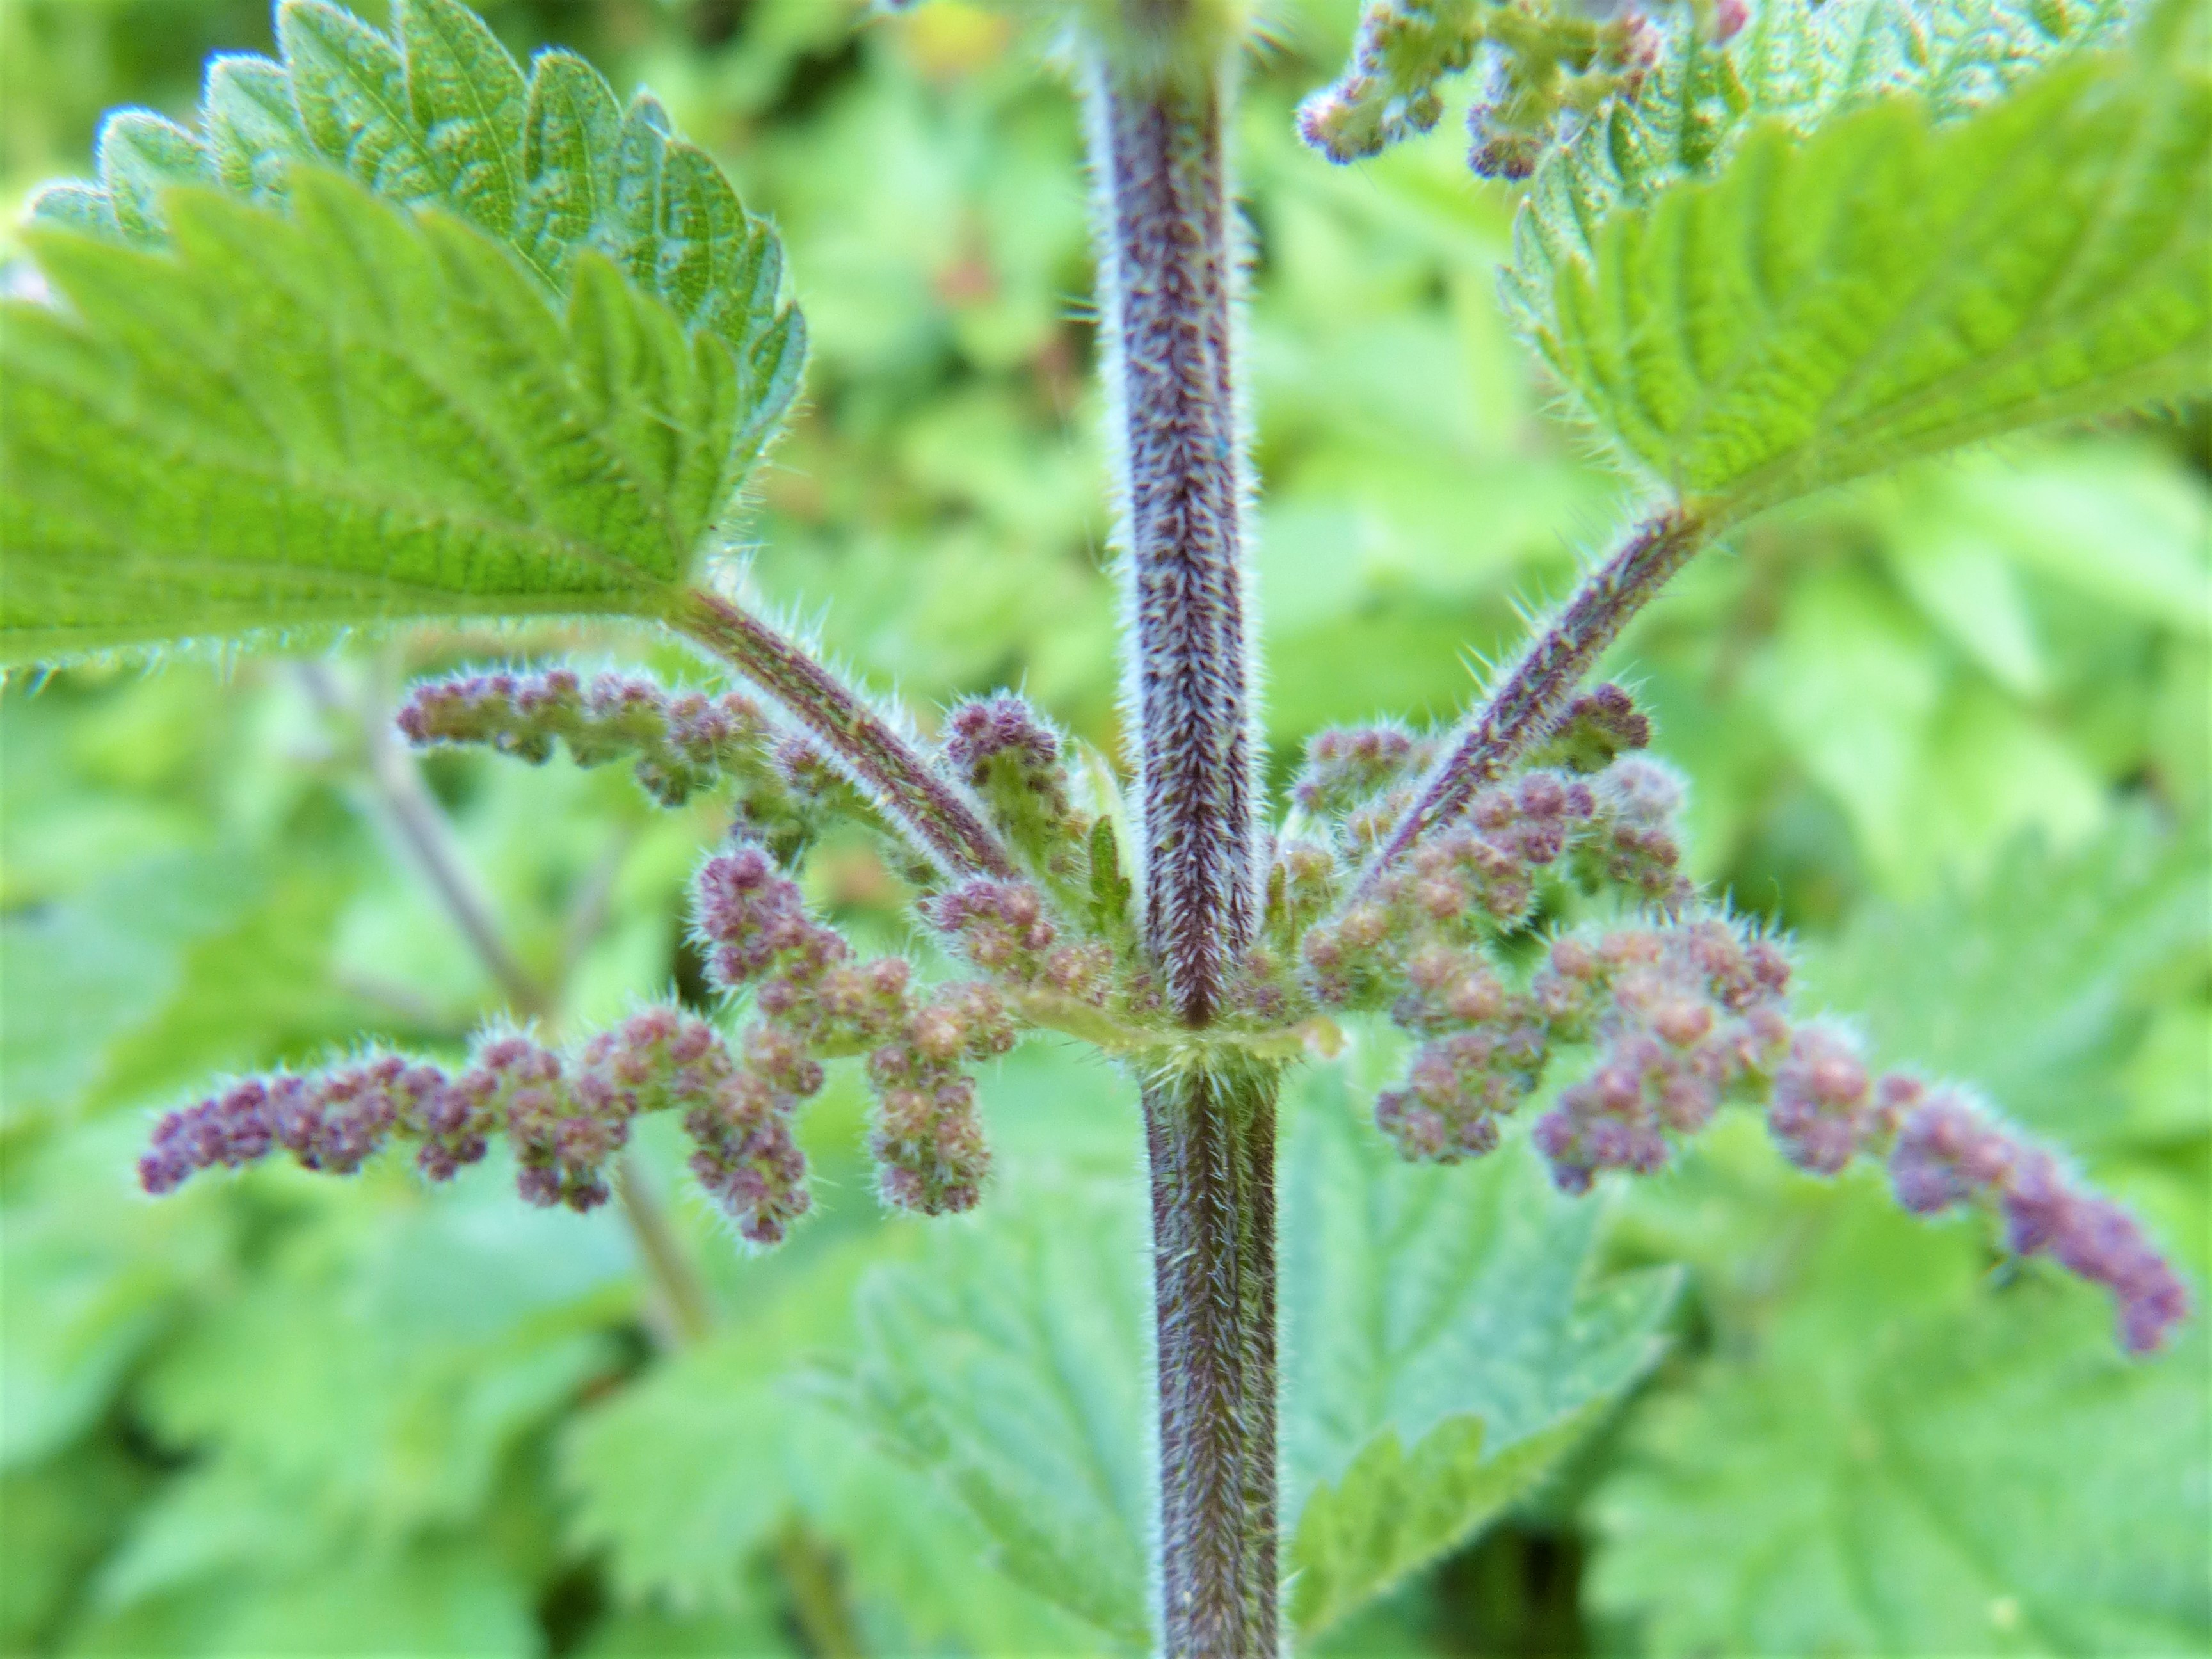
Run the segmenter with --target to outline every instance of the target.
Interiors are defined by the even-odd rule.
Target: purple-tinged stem
[[[1354,901],[1425,835],[1460,816],[1479,792],[1497,781],[1516,759],[1550,734],[1570,704],[1581,682],[1627,622],[1697,549],[1704,528],[1699,520],[1675,509],[1641,525],[1622,548],[1586,576],[1559,615],[1527,651],[1428,775],[1414,805],[1401,818],[1355,886]]]
[[[1012,878],[1016,872],[1012,859],[973,805],[861,699],[793,642],[742,610],[703,590],[688,589],[668,618],[671,625],[726,663],[781,705],[915,842],[918,850],[953,874]]]
[[[1100,294],[1115,405],[1110,435],[1119,457],[1131,658],[1127,695],[1138,754],[1147,943],[1164,971],[1172,1006],[1188,1025],[1203,1027],[1223,1005],[1225,985],[1255,926],[1256,818],[1250,729],[1255,705],[1248,647],[1241,527],[1240,432],[1231,365],[1236,268],[1224,148],[1224,100],[1218,81],[1134,85],[1111,69],[1099,68],[1090,102],[1092,162],[1100,191]]]
[[[1224,1074],[1192,1070],[1148,1085],[1143,1097],[1152,1183],[1162,1488],[1163,1650],[1172,1659],[1274,1659],[1279,1645],[1275,1180],[1277,1078],[1271,1071]]]

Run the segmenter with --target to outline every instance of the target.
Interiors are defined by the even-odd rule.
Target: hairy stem
[[[1698,548],[1703,527],[1697,519],[1672,510],[1643,524],[1618,551],[1587,576],[1556,618],[1523,654],[1426,777],[1417,800],[1394,828],[1353,890],[1355,899],[1425,835],[1459,816],[1480,790],[1495,781],[1515,760],[1552,732],[1589,670],[1626,624]]]
[[[1224,1073],[1188,1071],[1148,1085],[1143,1093],[1152,1188],[1162,1474],[1163,1638],[1170,1659],[1273,1659],[1278,1647],[1275,1169],[1277,1075],[1270,1070]]]
[[[1016,871],[1011,857],[973,805],[860,696],[797,645],[745,611],[703,590],[687,589],[669,617],[670,624],[730,665],[772,698],[802,726],[913,841],[916,850],[951,873],[1012,877]]]
[[[675,1233],[665,1208],[649,1178],[632,1152],[625,1152],[615,1161],[612,1182],[618,1205],[653,1291],[670,1346],[689,1346],[710,1334],[714,1323],[713,1304],[696,1267]]]
[[[1204,1026],[1224,1004],[1226,983],[1255,925],[1256,829],[1251,726],[1255,707],[1249,657],[1241,524],[1240,430],[1233,376],[1233,316],[1237,270],[1224,149],[1224,99],[1218,82],[1139,83],[1103,65],[1095,70],[1090,104],[1092,166],[1099,185],[1100,286],[1127,553],[1125,567],[1131,657],[1126,696],[1137,741],[1147,943],[1164,969],[1172,1005],[1189,1025]]]

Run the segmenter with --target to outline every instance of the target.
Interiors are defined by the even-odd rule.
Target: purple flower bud
[[[603,673],[586,689],[570,670],[555,669],[540,674],[476,676],[416,686],[396,717],[399,731],[416,745],[480,744],[535,763],[544,762],[563,741],[580,766],[593,766],[634,756],[638,781],[665,805],[679,805],[693,793],[732,778],[745,790],[749,811],[757,817],[788,821],[791,806],[769,762],[768,723],[757,706],[735,693],[712,699],[700,693],[670,694],[648,678]]]
[[[1775,1074],[1768,1114],[1769,1127],[1790,1162],[1812,1173],[1830,1176],[1840,1171],[1859,1151],[1865,1136],[1869,1091],[1868,1072],[1855,1049],[1839,1032],[1820,1027],[1808,1027],[1796,1034],[1786,1059]]]

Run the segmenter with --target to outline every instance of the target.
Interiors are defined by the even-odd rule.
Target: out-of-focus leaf
[[[643,1379],[578,1418],[568,1433],[562,1462],[565,1481],[579,1499],[573,1530],[580,1546],[608,1549],[614,1582],[625,1599],[641,1603],[653,1597],[679,1611],[732,1612],[749,1605],[743,1577],[750,1559],[792,1514],[799,1414],[818,1409],[797,1394],[800,1365],[837,1341],[849,1324],[852,1286],[870,1253],[859,1245],[835,1251],[731,1328],[654,1368]]]
[[[611,1614],[595,1626],[579,1652],[580,1659],[798,1659],[806,1650],[794,1644],[782,1619],[773,1613],[683,1616],[649,1610],[625,1610]]]
[[[102,1074],[112,1047],[183,992],[185,965],[194,945],[235,923],[254,902],[253,870],[245,860],[172,854],[120,872],[80,896],[0,921],[0,1120],[14,1125],[74,1104]]]
[[[322,1540],[324,1550],[266,1577],[247,1567],[161,1595],[102,1607],[74,1631],[70,1651],[86,1655],[216,1656],[251,1653],[350,1659],[363,1654],[465,1654],[489,1659],[526,1659],[541,1650],[527,1595],[478,1540],[449,1534],[398,1549],[371,1540]]]
[[[153,1206],[134,1190],[131,1170],[143,1135],[139,1122],[118,1118],[64,1131],[12,1168],[0,1241],[0,1280],[12,1288],[0,1301],[0,1467],[20,1467],[52,1455],[73,1441],[108,1409],[123,1379],[191,1303],[191,1295],[222,1276],[232,1257],[233,1238],[216,1193],[187,1194],[177,1204]]]
[[[1403,1164],[1365,1121],[1340,1073],[1329,1070],[1295,1085],[1282,1191],[1287,1549],[1291,1612],[1302,1632],[1316,1633],[1463,1540],[1529,1490],[1653,1361],[1674,1280],[1665,1272],[1590,1282],[1601,1206],[1559,1195],[1521,1140],[1467,1169]]]
[[[1882,1060],[1978,1084],[2022,1125],[2073,1146],[2096,1147],[2124,1139],[2131,1127],[2116,1071],[2142,1036],[2159,976],[2203,961],[2212,938],[2212,873],[2204,863],[2202,831],[2161,832],[2144,822],[2124,819],[2112,834],[2070,855],[2022,842],[1981,878],[1911,907],[1877,905],[1863,909],[1838,939],[1811,951],[1806,973],[1814,1000],[1862,1019]]]
[[[0,1472],[0,1557],[9,1566],[0,1576],[0,1650],[26,1654],[51,1644],[55,1627],[148,1484],[148,1477],[112,1444],[97,1441],[32,1467]]]
[[[611,1311],[625,1304],[631,1255],[609,1218],[519,1209],[498,1166],[471,1171],[420,1213],[398,1204],[331,1200],[330,1223],[295,1239],[274,1271],[191,1325],[148,1378],[145,1402],[155,1427],[173,1443],[205,1446],[245,1464],[280,1492],[299,1491],[328,1515],[370,1516],[386,1527],[464,1519],[484,1501],[502,1453],[611,1360],[602,1330]],[[362,1181],[409,1179],[395,1171],[374,1171]]]
[[[1623,1467],[1598,1490],[1593,1510],[1603,1540],[1589,1594],[1607,1617],[1632,1622],[1655,1656],[1713,1652],[1873,1654],[1909,1652],[2089,1654],[2199,1651],[2212,1637],[2212,1490],[2198,1449],[2212,1432],[2201,1328],[2164,1359],[2132,1364],[2114,1354],[2094,1292],[2039,1274],[1993,1297],[1973,1284],[1972,1228],[1927,1229],[1894,1212],[1868,1180],[1814,1237],[1789,1300],[1746,1352],[1712,1360],[1638,1418]]]
[[[2212,635],[2212,495],[2203,481],[2141,452],[2083,445],[2037,455],[2030,466],[1976,466],[1961,471],[1938,492],[1934,509],[1960,533],[1978,536],[2015,561],[2076,592],[2158,628],[2202,639]]]

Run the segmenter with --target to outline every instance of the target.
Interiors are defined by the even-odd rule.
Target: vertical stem
[[[1273,1659],[1278,1645],[1275,1171],[1276,1076],[1272,1072],[1230,1075],[1195,1071],[1174,1074],[1146,1088],[1144,1104],[1152,1182],[1162,1484],[1164,1649],[1174,1659]]]
[[[1100,289],[1114,407],[1110,435],[1119,459],[1131,653],[1126,696],[1138,740],[1146,936],[1179,1015],[1195,1028],[1217,1014],[1255,920],[1255,827],[1251,725],[1255,713],[1246,632],[1238,416],[1233,380],[1233,304],[1237,278],[1224,149],[1224,101],[1218,77],[1139,82],[1114,68],[1098,68],[1091,102],[1092,163],[1100,187]]]
[[[632,1152],[625,1151],[615,1160],[613,1185],[617,1201],[667,1328],[668,1346],[685,1346],[700,1341],[711,1333],[714,1323],[713,1304],[696,1267],[678,1239],[651,1181]]]
[[[1146,942],[1179,1018],[1202,1030],[1230,1006],[1233,979],[1256,926],[1259,831],[1252,758],[1255,707],[1243,572],[1242,441],[1234,375],[1237,266],[1224,149],[1224,76],[1169,71],[1145,74],[1105,61],[1095,66],[1089,104],[1092,166],[1098,188],[1099,289],[1124,536],[1128,667],[1124,701],[1136,739]],[[1170,1659],[1273,1659],[1278,1646],[1274,1181],[1276,1076],[1270,1072],[1213,1070],[1174,1066],[1146,1083],[1144,1103],[1152,1183],[1161,1467],[1162,1638]],[[1127,0],[1127,21],[1143,31],[1172,25],[1173,3]]]

